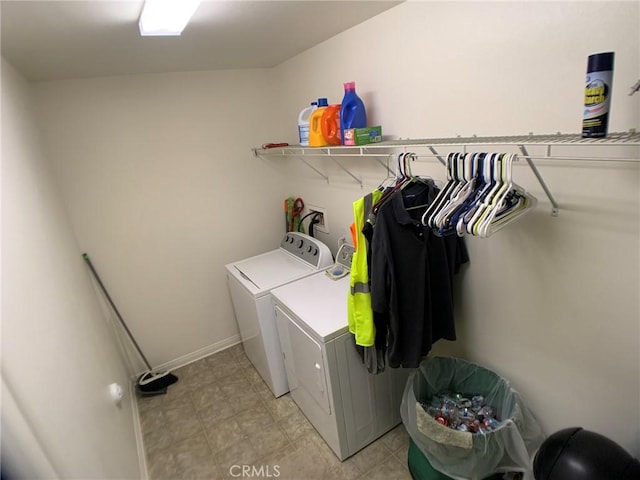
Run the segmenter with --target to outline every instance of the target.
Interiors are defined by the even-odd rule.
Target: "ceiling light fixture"
[[[184,29],[200,3],[200,0],[145,0],[142,12],[139,21],[140,36],[179,36]]]

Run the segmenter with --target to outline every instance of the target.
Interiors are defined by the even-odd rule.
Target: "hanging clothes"
[[[376,346],[387,351],[389,367],[416,368],[438,339],[456,340],[453,310],[453,278],[462,264],[468,262],[469,258],[463,238],[454,235],[445,237],[436,236],[429,227],[422,225],[421,218],[425,210],[436,198],[439,189],[431,182],[411,182],[392,192],[378,208],[371,244],[371,260],[369,273],[371,282],[371,304],[374,315],[376,328],[386,334],[377,336]]]
[[[350,277],[350,288],[347,307],[349,331],[353,333],[356,347],[368,371],[374,374],[381,373],[385,368],[384,351],[376,346],[375,338],[377,334],[371,306],[370,283],[368,261],[370,247],[369,243],[363,234],[367,214],[384,193],[377,189],[353,203],[354,221],[352,232],[354,239],[355,252],[352,258]]]
[[[386,364],[386,327],[380,329],[376,313],[371,309],[371,296],[369,270],[371,254],[371,240],[373,225],[375,221],[374,206],[379,204],[393,188],[384,186],[385,182],[392,178],[388,177],[372,192],[353,202],[354,222],[351,226],[351,230],[355,251],[352,258],[350,290],[348,298],[348,319],[350,332],[354,334],[355,347],[369,373],[376,374],[384,372]],[[399,182],[405,179],[405,175],[398,176],[399,169],[394,179],[394,189],[398,186]],[[399,165],[401,157],[398,158]]]
[[[379,190],[376,190],[357,200],[353,203],[355,240],[355,251],[352,257],[350,276],[350,289],[347,308],[348,314],[348,323],[350,332],[354,334],[356,344],[365,347],[374,346],[375,328],[373,322],[373,315],[371,307],[369,275],[367,257],[367,242],[362,232],[365,222],[365,216],[382,194]]]

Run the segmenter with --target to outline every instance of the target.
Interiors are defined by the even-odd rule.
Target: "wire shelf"
[[[468,148],[479,146],[514,146],[518,151],[518,156],[525,159],[541,185],[552,206],[552,215],[556,216],[558,212],[558,205],[533,161],[534,160],[616,162],[631,162],[640,163],[640,133],[633,130],[627,132],[613,132],[602,138],[584,138],[579,134],[561,134],[502,136],[444,138],[393,140],[359,146],[314,147],[291,146],[271,148],[252,148],[255,157],[297,157],[328,182],[329,178],[305,159],[313,157],[328,157],[357,182],[363,188],[363,182],[338,161],[338,157],[370,157],[381,163],[380,157],[388,157],[393,153],[415,151],[418,157],[434,158],[444,164],[446,153],[442,152],[443,147],[462,147],[462,151],[466,152]],[[625,147],[626,155],[602,155],[591,148],[596,146],[609,147]],[[568,152],[558,152],[558,147],[576,147]]]
[[[253,149],[255,156],[349,156],[387,156],[390,149],[401,149],[405,151],[415,148],[425,148],[439,146],[463,147],[480,146],[545,146],[549,147],[574,146],[613,146],[640,147],[640,133],[632,131],[609,133],[607,137],[599,138],[584,138],[579,134],[558,134],[535,135],[531,134],[514,136],[462,137],[422,139],[390,140],[378,143],[359,146],[307,147],[296,145],[266,149],[258,148]],[[568,157],[564,157],[560,154],[553,156],[549,150],[547,155],[539,156],[534,158],[551,158],[571,160],[612,160],[611,158],[601,158],[590,155],[575,155]],[[626,157],[614,158],[613,160],[628,161],[640,161],[638,155]]]

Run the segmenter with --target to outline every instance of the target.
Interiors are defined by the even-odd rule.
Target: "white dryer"
[[[271,298],[271,289],[305,277],[327,268],[333,264],[333,257],[328,247],[317,239],[298,232],[289,232],[283,238],[278,249],[243,260],[226,265],[226,276],[243,346],[247,356],[277,398],[289,391]]]
[[[354,344],[354,337],[348,330],[347,299],[350,286],[349,275],[334,280],[331,274],[349,273],[354,247],[344,244],[339,251],[334,267],[273,290],[272,297],[289,386],[292,398],[340,460],[346,459],[400,423],[400,405],[405,385],[411,369],[386,369],[383,373],[375,375],[368,373]]]

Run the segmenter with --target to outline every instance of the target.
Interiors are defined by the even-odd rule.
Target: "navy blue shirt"
[[[469,261],[464,239],[455,235],[439,237],[421,223],[421,215],[439,192],[433,183],[427,184],[416,182],[391,195],[378,210],[371,245],[371,259],[370,270],[372,307],[376,318],[376,329],[385,329],[389,366],[413,368],[418,366],[421,361],[429,352],[433,343],[440,339],[456,340],[453,307],[453,277],[462,263]],[[375,338],[384,338],[383,334]]]

